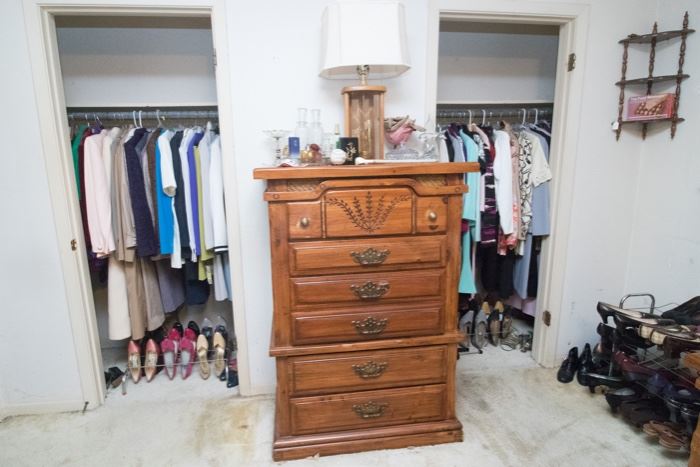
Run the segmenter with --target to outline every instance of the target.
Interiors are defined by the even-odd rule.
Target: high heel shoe
[[[150,382],[157,373],[157,367],[159,352],[158,344],[152,339],[149,339],[146,344],[145,359],[144,369],[145,375],[147,382]]]
[[[213,337],[214,357],[214,368],[215,374],[218,378],[225,371],[226,367],[225,355],[227,338],[226,328],[220,325],[217,326]]]
[[[204,379],[208,379],[211,373],[208,360],[208,351],[209,347],[207,338],[204,334],[200,334],[197,339],[196,349],[199,362],[199,368],[200,376]]]
[[[130,375],[133,382],[137,384],[140,379],[141,375],[141,364],[140,349],[138,344],[134,341],[130,339],[128,346],[128,371]]]
[[[191,375],[196,353],[195,344],[197,337],[194,332],[189,327],[184,331],[184,336],[181,342],[180,359],[180,363],[182,379],[186,379]]]

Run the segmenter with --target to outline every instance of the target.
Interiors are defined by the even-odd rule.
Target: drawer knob
[[[361,252],[354,251],[350,253],[351,256],[355,262],[363,266],[378,265],[383,263],[390,254],[390,250],[386,249],[382,250],[378,250],[371,247]]]
[[[310,221],[308,217],[302,217],[300,220],[300,225],[302,228],[306,228],[310,225]]]
[[[354,372],[360,377],[364,379],[368,379],[375,378],[379,377],[385,371],[388,366],[388,362],[378,362],[371,361],[360,365],[352,365]]]
[[[434,222],[438,219],[438,215],[437,213],[433,211],[429,211],[428,216],[429,221]]]
[[[377,418],[382,416],[388,406],[388,403],[377,403],[373,401],[370,401],[364,404],[354,404],[352,407],[354,412],[360,417],[364,419]]]
[[[388,319],[386,318],[380,319],[378,320],[371,316],[361,320],[355,320],[351,322],[355,327],[358,334],[363,335],[374,335],[381,334],[385,329],[388,323]]]
[[[350,288],[356,296],[362,300],[369,300],[381,298],[383,296],[389,291],[390,287],[390,283],[381,283],[368,281],[361,285],[351,285]]]

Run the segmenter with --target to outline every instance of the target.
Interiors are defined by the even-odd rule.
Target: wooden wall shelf
[[[642,123],[642,139],[646,138],[649,123],[671,122],[671,139],[675,136],[677,124],[685,120],[677,116],[680,98],[682,81],[690,77],[682,72],[685,58],[687,35],[696,31],[688,28],[688,14],[686,10],[683,21],[682,29],[670,31],[658,31],[657,23],[654,23],[652,33],[643,35],[631,34],[618,42],[623,44],[623,51],[621,79],[614,84],[620,87],[617,124],[615,128],[616,140],[620,138],[623,124],[636,123]],[[652,95],[652,89],[655,84],[674,81],[676,84],[672,115],[668,118],[648,120],[623,120],[625,101],[625,90],[626,86],[646,85],[646,95]],[[677,73],[670,75],[654,75],[654,71],[656,52],[656,44],[661,41],[671,40],[675,38],[681,38]],[[628,63],[628,49],[630,44],[650,44],[650,50],[648,70],[648,77],[627,79],[626,75]]]

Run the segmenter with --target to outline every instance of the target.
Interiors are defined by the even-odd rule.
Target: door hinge
[[[543,313],[542,318],[543,323],[547,326],[550,326],[551,322],[551,313],[547,310],[546,309]]]
[[[216,51],[214,48],[212,55],[213,59],[213,64],[215,68],[217,65],[217,56]]]
[[[568,62],[567,69],[569,72],[575,69],[576,61],[576,54],[574,53],[570,53],[568,57]]]
[[[76,251],[77,249],[77,241],[76,239],[72,239],[70,243],[71,249],[72,251]]]

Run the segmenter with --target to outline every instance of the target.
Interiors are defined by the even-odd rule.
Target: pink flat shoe
[[[158,357],[160,352],[158,344],[152,339],[149,339],[146,344],[145,359],[144,370],[145,368],[145,376],[148,383],[154,378],[157,373],[157,369]]]
[[[141,364],[139,344],[132,340],[128,343],[128,371],[134,383],[138,383],[140,379],[141,375]]]
[[[181,374],[183,379],[187,379],[191,375],[196,355],[196,342],[197,336],[191,329],[187,328],[184,332],[184,336],[181,342],[180,357]]]
[[[175,341],[169,338],[167,338],[162,341],[161,345],[161,349],[163,353],[164,364],[166,375],[172,380],[176,375],[178,358],[177,347],[179,347],[179,341]]]
[[[172,328],[169,332],[166,338],[174,342],[174,351],[175,355],[178,355],[180,347],[180,343],[182,338],[182,336],[179,331],[175,328]]]

